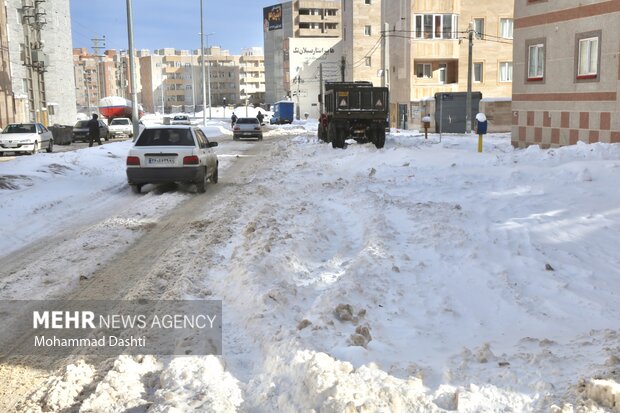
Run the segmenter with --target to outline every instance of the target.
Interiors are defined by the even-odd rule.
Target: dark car
[[[80,141],[87,142],[89,139],[89,129],[88,124],[89,120],[81,120],[76,123],[73,129],[72,136],[72,141]],[[100,138],[106,141],[110,140],[110,134],[108,126],[102,121],[98,120],[100,132]]]
[[[261,126],[257,118],[238,118],[233,128],[233,139],[236,140],[244,138],[254,138],[259,140],[263,140],[263,134]]]

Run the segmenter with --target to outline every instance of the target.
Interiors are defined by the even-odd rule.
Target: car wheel
[[[110,137],[109,134],[106,134],[104,139],[105,141],[109,141]]]
[[[50,139],[48,145],[47,150],[46,148],[47,153],[52,153],[53,151],[53,139]]]
[[[34,144],[33,148],[31,152],[31,155],[35,155],[38,151],[38,142],[35,141]]]
[[[207,172],[205,167],[205,171],[203,177],[200,181],[196,183],[196,189],[197,193],[205,193],[206,191],[206,182],[208,178]]]
[[[211,178],[210,179],[211,183],[216,184],[218,183],[218,173],[219,165],[216,165],[215,170],[212,174]]]
[[[141,192],[142,185],[140,184],[130,184],[131,189],[133,193],[138,194],[142,193]]]
[[[261,141],[263,140],[263,137],[261,136],[259,136],[258,140]]]

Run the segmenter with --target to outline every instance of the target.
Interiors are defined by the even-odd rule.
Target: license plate
[[[11,143],[8,143],[4,145],[7,148],[15,148],[19,145]]]
[[[243,135],[250,136],[248,135],[252,135],[252,132],[244,132]]]
[[[147,157],[146,160],[147,164],[151,166],[166,166],[175,165],[176,161],[176,157]]]

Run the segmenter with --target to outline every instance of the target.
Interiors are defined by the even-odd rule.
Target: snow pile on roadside
[[[166,265],[184,263],[176,277],[187,281],[175,284],[177,296],[223,299],[224,308],[224,356],[163,359],[147,381],[130,367],[92,383],[97,387],[87,403],[109,403],[119,409],[137,407],[138,396],[124,399],[112,384],[127,376],[127,386],[143,391],[138,397],[155,411],[185,411],[189,409],[292,412],[303,411],[513,412],[596,413],[613,410],[620,378],[620,309],[617,304],[620,287],[620,255],[617,250],[620,231],[620,193],[612,190],[620,179],[620,145],[593,144],[548,150],[532,147],[522,151],[511,148],[509,135],[487,135],[483,154],[476,153],[476,136],[430,136],[428,140],[409,132],[389,136],[384,149],[354,144],[342,151],[316,141],[314,121],[273,129],[273,136],[287,136],[273,144],[270,155],[230,187],[204,215],[200,229],[184,231]]]

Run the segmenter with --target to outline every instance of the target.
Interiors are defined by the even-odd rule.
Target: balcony
[[[320,29],[303,29],[301,28],[296,30],[296,37],[324,37],[324,32]]]
[[[458,59],[460,55],[460,50],[458,40],[432,40],[414,39],[412,43],[412,54],[415,59],[417,57],[427,59]]]

